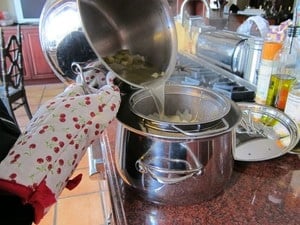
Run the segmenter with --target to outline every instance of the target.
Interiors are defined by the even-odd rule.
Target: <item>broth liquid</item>
[[[165,85],[166,81],[161,81],[159,82],[154,82],[151,84],[146,86],[150,93],[153,98],[157,111],[158,114],[160,119],[164,118],[165,110]]]

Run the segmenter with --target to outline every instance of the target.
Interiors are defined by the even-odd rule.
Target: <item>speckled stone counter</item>
[[[266,225],[270,224],[275,225],[300,225],[300,158],[296,155],[288,154],[276,159],[260,162],[235,162],[233,174],[229,182],[224,191],[212,199],[195,205],[177,206],[165,206],[151,203],[139,197],[137,193],[122,182],[118,175],[112,162],[113,158],[116,125],[112,124],[108,131],[106,138],[105,152],[106,159],[111,162],[106,165],[108,170],[107,174],[109,183],[115,220],[115,224],[142,225],[192,225],[207,224],[211,225],[228,224],[248,224],[253,225],[257,224]]]

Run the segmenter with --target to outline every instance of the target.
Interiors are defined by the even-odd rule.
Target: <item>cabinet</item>
[[[21,25],[21,29],[23,41],[23,47],[24,69],[25,75],[24,79],[26,84],[43,84],[61,82],[56,76],[52,70],[47,62],[46,58],[44,57],[39,38],[39,27],[32,25]],[[11,35],[16,33],[17,26],[9,26],[3,28],[4,32],[4,36],[8,38]]]

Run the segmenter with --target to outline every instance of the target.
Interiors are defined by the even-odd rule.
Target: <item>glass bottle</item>
[[[299,114],[300,106],[300,85],[299,82],[296,86],[295,84],[294,86],[289,93],[288,96],[285,109],[284,110],[285,113],[289,116],[297,123],[299,131],[300,133],[300,112]]]
[[[280,52],[277,57],[278,67],[276,73],[272,73],[269,85],[266,103],[266,105],[270,105],[275,107],[281,110],[284,110],[288,94],[293,85],[294,85],[297,78],[300,78],[300,70],[299,72],[300,66],[299,55],[297,49],[295,45],[297,41],[296,40],[300,33],[300,27],[294,26],[287,27],[288,28],[286,37],[282,48]]]

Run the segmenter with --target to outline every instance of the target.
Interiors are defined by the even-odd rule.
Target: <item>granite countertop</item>
[[[143,225],[190,225],[207,224],[211,225],[228,224],[248,224],[279,225],[286,224],[293,225],[300,224],[300,159],[298,155],[287,154],[278,158],[261,162],[235,162],[232,176],[224,191],[212,199],[198,204],[181,206],[172,206],[160,205],[149,202],[141,198],[135,190],[124,184],[116,171],[113,163],[108,164],[108,176],[114,213],[118,224]],[[107,131],[107,159],[113,161],[114,144],[115,140],[116,125],[114,122]]]

